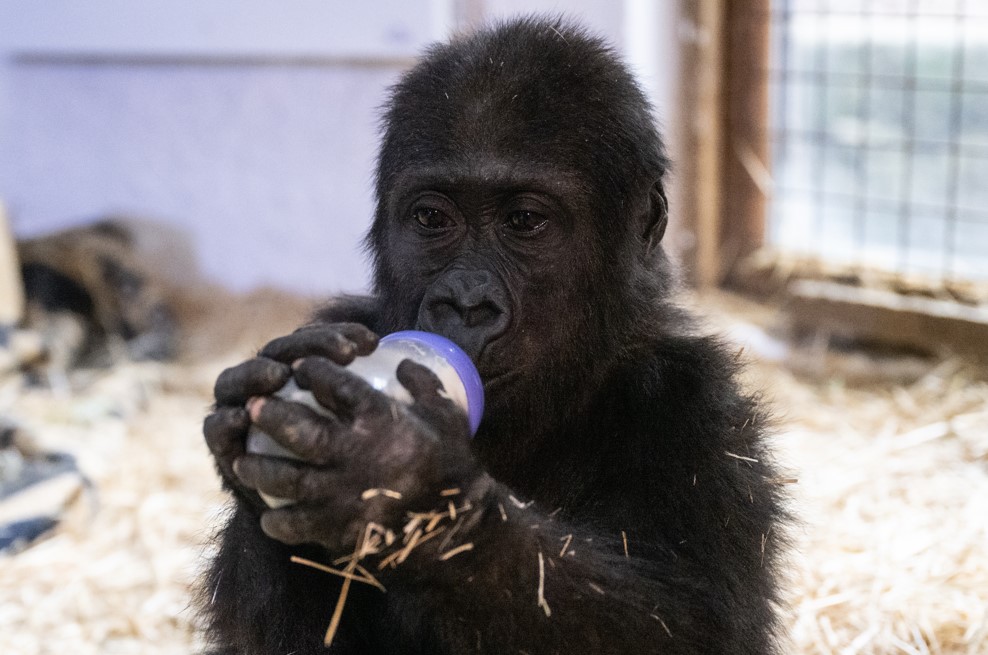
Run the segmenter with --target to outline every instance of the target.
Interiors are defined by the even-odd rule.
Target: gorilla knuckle
[[[376,346],[379,340],[378,335],[365,325],[358,323],[341,323],[340,328],[341,332],[359,348],[363,349],[369,346]]]
[[[326,472],[312,467],[307,467],[299,470],[293,481],[293,497],[303,501],[309,501],[318,500],[326,497],[327,493],[332,490],[334,486],[330,477]]]
[[[231,446],[244,435],[249,427],[249,420],[245,411],[241,408],[226,407],[220,408],[206,416],[203,423],[203,432],[207,445],[215,455],[224,455],[231,450]]]
[[[299,518],[292,516],[292,511],[285,509],[265,511],[261,517],[261,527],[264,533],[275,540],[291,545],[298,545],[305,542],[303,535],[304,530]]]
[[[314,387],[322,383],[323,379],[333,374],[335,364],[328,359],[317,355],[309,355],[298,359],[293,363],[292,368],[294,377],[299,386],[305,389],[313,390]]]
[[[284,364],[265,357],[257,357],[226,369],[220,374],[214,387],[214,396],[219,405],[241,405],[252,396],[271,394],[286,383],[292,371]]]

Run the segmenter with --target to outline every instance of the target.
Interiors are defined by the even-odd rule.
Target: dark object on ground
[[[73,458],[70,454],[40,452],[30,447],[17,427],[4,424],[0,426],[0,553],[21,550],[56,526],[66,508],[86,483]]]
[[[43,335],[48,354],[48,365],[55,370],[64,371],[74,366],[106,363],[113,360],[114,344],[120,344],[124,355],[136,360],[160,360],[170,358],[176,350],[176,326],[164,292],[144,263],[129,227],[121,222],[108,220],[17,243],[27,302],[26,325]]]

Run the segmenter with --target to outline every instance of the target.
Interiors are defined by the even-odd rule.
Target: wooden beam
[[[927,352],[937,353],[945,349],[988,364],[988,308],[967,306],[956,302],[929,298],[904,296],[893,291],[851,287],[833,282],[803,280],[790,284],[787,308],[795,327],[824,331],[854,339],[912,347]]]
[[[722,281],[733,273],[740,260],[754,252],[764,244],[767,204],[771,181],[769,170],[770,146],[768,136],[769,89],[767,75],[770,53],[770,0],[729,0],[724,6],[722,62],[723,98],[722,106],[723,136],[721,143],[722,173],[718,281]]]
[[[718,284],[720,275],[719,242],[721,171],[721,119],[722,27],[725,5],[719,0],[681,0],[679,29],[681,54],[679,108],[678,155],[674,175],[677,192],[675,200],[679,205],[673,212],[679,218],[677,229],[680,254],[687,279],[694,287],[703,288]]]

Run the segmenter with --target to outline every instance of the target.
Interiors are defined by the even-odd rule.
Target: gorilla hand
[[[349,364],[355,356],[369,354],[377,347],[378,337],[364,326],[353,323],[308,325],[287,336],[276,339],[267,344],[257,357],[225,370],[218,377],[214,390],[216,405],[214,411],[205,418],[203,430],[206,442],[216,461],[217,468],[224,482],[224,486],[249,501],[250,505],[259,510],[266,507],[256,493],[242,485],[233,470],[233,462],[245,454],[245,439],[250,426],[250,419],[244,405],[250,398],[272,394],[282,387],[292,375],[289,364],[297,358],[313,355],[325,357],[341,365]]]
[[[247,403],[251,421],[276,441],[301,457],[300,461],[241,453],[232,466],[241,485],[293,502],[289,506],[263,511],[260,524],[266,535],[288,544],[316,543],[335,553],[352,549],[368,523],[374,522],[399,534],[408,511],[427,511],[448,505],[439,493],[446,488],[460,488],[469,498],[487,486],[469,447],[469,427],[465,413],[443,393],[441,381],[428,369],[407,359],[398,366],[397,377],[412,395],[413,403],[407,406],[379,392],[361,378],[325,357],[307,357],[293,365],[296,382],[332,413],[326,417],[305,406],[274,397],[256,398]],[[390,493],[367,495],[370,489],[384,489]]]

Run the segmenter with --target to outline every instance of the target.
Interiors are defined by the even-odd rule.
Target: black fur
[[[331,653],[568,653],[776,654],[778,579],[785,513],[764,437],[766,417],[754,398],[738,388],[735,356],[714,339],[697,334],[691,318],[671,302],[672,278],[660,246],[667,211],[661,183],[669,165],[646,101],[624,66],[604,43],[566,21],[539,18],[515,21],[435,47],[395,86],[387,109],[377,179],[378,212],[367,240],[376,271],[373,297],[342,297],[319,313],[317,323],[360,322],[379,334],[425,326],[466,345],[485,380],[489,406],[472,446],[478,465],[496,483],[481,496],[482,518],[469,534],[475,549],[446,561],[399,567],[382,578],[388,593],[355,584]],[[290,547],[266,536],[258,526],[257,506],[230,469],[216,436],[234,432],[206,428],[225,479],[238,498],[202,593],[211,635],[220,653],[317,653],[340,586],[333,578],[287,562],[293,552],[331,560],[319,546]],[[547,609],[536,602],[541,577]],[[431,228],[415,224],[419,218],[438,221]],[[230,425],[245,419],[229,408]]]

